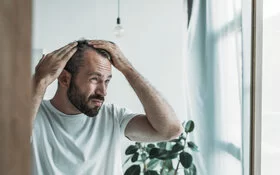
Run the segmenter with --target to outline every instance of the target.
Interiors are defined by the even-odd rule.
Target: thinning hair
[[[76,47],[77,47],[77,51],[75,53],[69,60],[66,65],[64,69],[70,73],[71,73],[74,78],[78,73],[79,71],[79,67],[81,67],[83,65],[84,61],[84,55],[85,51],[89,50],[93,50],[97,52],[101,56],[110,60],[110,55],[107,51],[103,49],[95,48],[91,45],[88,44],[88,41],[90,40],[77,40],[79,41],[75,41],[78,43]]]

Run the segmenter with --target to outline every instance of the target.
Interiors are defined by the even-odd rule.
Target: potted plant
[[[193,131],[195,126],[193,121],[189,120],[187,123],[183,123],[185,130],[179,137],[173,140],[167,142],[151,143],[141,143],[137,142],[133,145],[129,145],[125,152],[128,157],[124,164],[132,164],[125,170],[125,175],[138,175],[142,174],[147,175],[178,175],[179,170],[185,174],[183,175],[196,175],[196,167],[193,161],[193,157],[190,153],[190,150],[197,152],[198,148],[194,142],[188,140],[188,135]]]

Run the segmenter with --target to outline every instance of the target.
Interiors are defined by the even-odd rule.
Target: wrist
[[[43,79],[40,79],[35,76],[33,78],[33,92],[37,95],[44,95],[44,94],[46,90],[48,85],[47,84]]]
[[[129,82],[134,84],[134,83],[138,81],[139,78],[141,78],[141,76],[138,72],[134,67],[127,67],[125,70],[124,68],[122,72],[123,74]]]
[[[123,66],[120,70],[119,68],[120,72],[123,72],[121,73],[125,76],[129,75],[136,70],[134,68],[130,63],[129,65]]]

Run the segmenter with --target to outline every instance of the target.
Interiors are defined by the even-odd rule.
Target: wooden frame
[[[1,36],[0,45],[0,115],[0,174],[7,175],[27,175],[31,174],[30,169],[30,156],[31,158],[30,149],[31,121],[30,115],[31,107],[31,77],[30,68],[31,34],[31,0],[5,0],[0,2],[0,38]]]

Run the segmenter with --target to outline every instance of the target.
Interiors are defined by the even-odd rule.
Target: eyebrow
[[[86,75],[92,76],[95,75],[99,77],[102,77],[102,74],[98,72],[90,72]],[[112,75],[110,75],[106,78],[112,78]]]

